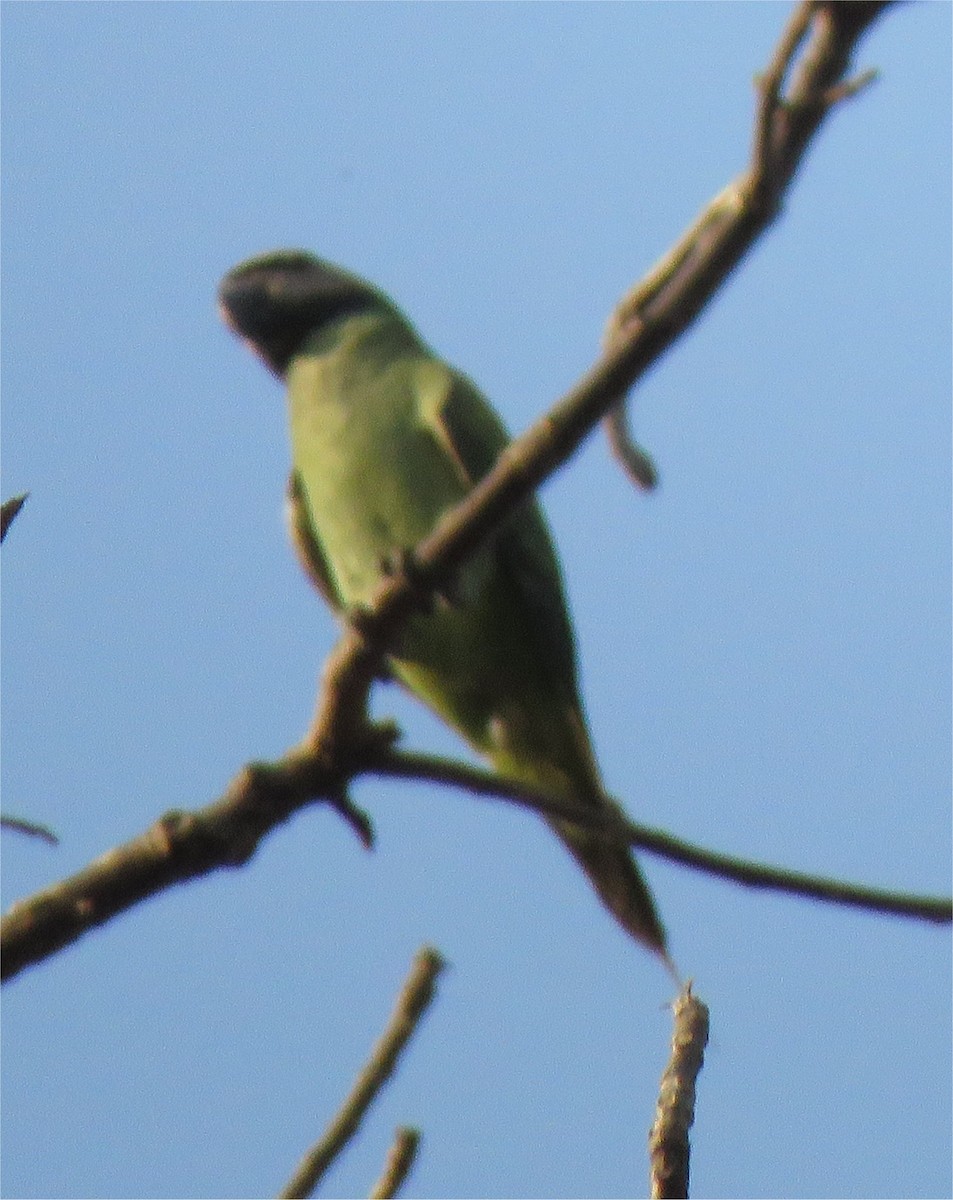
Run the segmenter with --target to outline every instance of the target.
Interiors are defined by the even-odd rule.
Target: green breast
[[[345,604],[368,603],[380,579],[383,566],[401,550],[411,548],[429,532],[444,511],[462,498],[467,488],[421,418],[419,387],[428,360],[411,329],[384,314],[352,317],[316,335],[290,368],[288,379],[293,460],[303,482],[312,521]]]

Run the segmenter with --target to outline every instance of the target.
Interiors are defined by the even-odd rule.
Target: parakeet
[[[308,576],[338,614],[369,603],[389,566],[431,532],[443,514],[459,503],[492,466],[509,441],[505,427],[474,383],[434,354],[393,302],[370,283],[301,250],[272,252],[240,264],[226,275],[218,291],[224,320],[287,386],[292,456],[288,495],[292,539]],[[577,803],[603,809],[614,807],[601,785],[578,689],[574,641],[558,562],[539,506],[529,500],[462,566],[444,596],[407,621],[388,660],[389,672],[457,732],[503,776]],[[665,935],[650,893],[630,850],[603,840],[578,824],[549,820],[610,912],[630,935],[668,962]]]

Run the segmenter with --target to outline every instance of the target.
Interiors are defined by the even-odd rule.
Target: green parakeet
[[[337,613],[370,602],[389,563],[419,543],[492,467],[509,440],[505,428],[473,382],[436,356],[394,304],[370,283],[301,251],[278,251],[238,265],[222,281],[219,300],[225,321],[287,386],[293,466],[288,490],[291,533],[306,573]],[[501,774],[545,792],[605,810],[614,803],[605,795],[590,744],[577,684],[574,642],[558,563],[539,506],[527,501],[460,569],[445,597],[437,597],[430,611],[409,618],[387,663],[393,676],[465,738]],[[551,819],[551,826],[583,869],[606,907],[632,937],[667,959],[664,930],[632,853],[574,824]]]

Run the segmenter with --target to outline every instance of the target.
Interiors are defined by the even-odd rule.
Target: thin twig
[[[610,447],[614,456],[630,479],[640,490],[649,491],[658,485],[658,472],[650,455],[634,438],[629,427],[629,415],[626,403],[620,403],[612,408],[603,420],[604,427]]]
[[[414,1128],[400,1127],[395,1131],[395,1137],[388,1154],[382,1173],[369,1194],[369,1200],[389,1200],[397,1195],[413,1166],[420,1143],[420,1132]]]
[[[29,493],[25,493],[4,501],[0,507],[0,543],[4,540],[10,526],[20,511],[28,497]]]
[[[370,1105],[394,1071],[399,1056],[419,1024],[424,1013],[434,997],[436,980],[445,963],[438,951],[424,946],[418,953],[397,998],[393,1012],[386,1028],[356,1080],[348,1096],[320,1139],[306,1154],[294,1174],[279,1195],[284,1200],[310,1196],[322,1176],[356,1131]]]
[[[0,817],[0,827],[22,833],[42,840],[53,846],[59,845],[59,838],[48,826],[22,818],[4,815]]]
[[[942,924],[953,923],[953,901],[948,897],[926,896],[875,888],[772,866],[710,850],[617,815],[612,809],[596,809],[576,805],[562,798],[544,795],[527,786],[506,780],[490,771],[431,755],[385,750],[376,761],[363,768],[361,772],[391,777],[425,779],[464,788],[475,794],[506,799],[543,816],[566,820],[604,833],[609,840],[617,840],[648,853],[751,888],[783,892],[823,902]]]
[[[762,177],[767,177],[771,169],[771,146],[777,108],[780,103],[783,85],[799,48],[808,34],[813,16],[813,4],[801,1],[794,10],[780,38],[768,67],[755,81],[761,98],[755,121],[755,129],[752,150],[752,162],[755,172]]]
[[[709,1034],[709,1011],[706,1005],[692,994],[692,986],[690,981],[673,1004],[674,1024],[670,1058],[661,1078],[655,1119],[649,1137],[651,1197],[655,1200],[683,1200],[688,1197],[690,1149],[689,1130],[694,1121],[696,1081],[702,1067]]]

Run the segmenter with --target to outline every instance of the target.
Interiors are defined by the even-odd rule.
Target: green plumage
[[[467,378],[436,357],[387,298],[363,281],[300,252],[281,252],[242,264],[227,276],[220,291],[225,318],[287,384],[293,465],[289,494],[292,536],[306,572],[335,609],[370,603],[389,561],[418,543],[494,464],[509,437],[485,398]],[[583,804],[608,806],[591,750],[577,687],[573,638],[556,557],[538,505],[531,501],[510,517],[459,571],[446,598],[438,597],[430,612],[409,619],[388,662],[393,675],[455,729],[503,775]],[[602,900],[631,935],[665,956],[664,934],[646,886],[630,853],[573,824],[550,822],[591,879]]]

